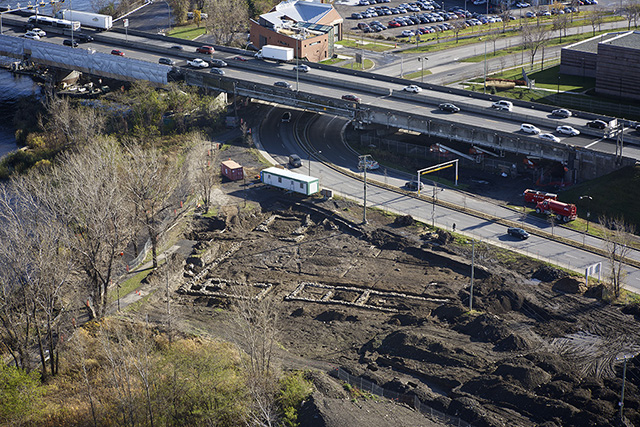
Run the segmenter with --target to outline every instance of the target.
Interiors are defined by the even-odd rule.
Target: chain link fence
[[[368,392],[398,402],[404,403],[419,411],[426,416],[437,422],[441,422],[451,426],[472,427],[472,425],[462,420],[458,417],[449,415],[440,411],[436,410],[420,401],[415,395],[403,394],[386,389],[368,380],[350,374],[339,367],[329,372],[331,375],[356,387],[360,390]]]

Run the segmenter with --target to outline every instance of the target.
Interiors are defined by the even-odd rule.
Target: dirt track
[[[361,208],[346,201],[314,201],[309,204],[258,184],[245,187],[237,183],[224,183],[216,197],[218,218],[195,218],[186,237],[198,241],[196,257],[188,258],[183,279],[173,284],[175,298],[172,307],[174,327],[233,341],[235,337],[229,306],[240,288],[251,288],[254,295],[276,301],[280,317],[280,363],[283,368],[312,368],[326,371],[338,366],[390,390],[417,396],[422,402],[478,426],[579,426],[583,425],[606,426],[614,424],[621,385],[621,363],[615,357],[640,351],[639,317],[623,313],[622,307],[603,304],[597,297],[601,289],[587,289],[576,279],[557,280],[566,275],[535,262],[489,247],[477,247],[473,311],[468,313],[470,274],[470,245],[445,233],[439,235],[419,226],[394,224],[394,219],[375,212],[368,213],[369,225],[360,228]],[[340,425],[339,413],[357,414],[357,407],[332,409],[331,399],[345,399],[339,394],[316,396],[304,409],[319,421],[303,425]],[[640,372],[634,359],[628,366],[624,411],[630,425],[640,425]],[[377,425],[364,407],[360,417],[344,419],[342,425]],[[147,311],[161,319],[165,303],[160,296],[150,298]],[[248,165],[253,160],[239,152],[233,157]],[[387,425],[419,425],[414,421],[398,422]]]

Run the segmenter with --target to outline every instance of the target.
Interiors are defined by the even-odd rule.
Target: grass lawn
[[[423,75],[429,75],[433,73],[432,72],[428,70],[424,70],[424,74],[422,72],[422,70],[420,70],[415,72],[403,75],[402,78],[411,80],[414,79],[420,78]]]
[[[199,29],[196,25],[192,24],[190,25],[182,26],[173,28],[168,34],[170,36],[183,39],[189,40],[193,40],[199,36],[205,34],[206,30],[202,25]]]
[[[395,48],[395,45],[391,44],[387,44],[373,41],[368,41],[363,44],[360,40],[354,39],[344,39],[335,43],[343,46],[353,48],[358,48],[366,50],[378,52],[383,52]]]
[[[148,268],[143,270],[124,282],[120,286],[120,290],[119,294],[120,298],[134,291],[141,286],[141,281],[149,275],[153,270],[153,268]],[[118,298],[118,290],[111,290],[108,298],[109,302],[115,302]]]
[[[595,87],[595,78],[585,78],[578,76],[563,75],[559,74],[559,65],[539,71],[528,73],[529,78],[535,80],[535,86],[539,88],[548,89],[557,91],[559,86],[559,90],[564,92],[568,91],[581,92]],[[514,80],[518,79],[522,79],[522,73],[521,69],[514,69],[491,75],[490,77]],[[478,83],[482,84],[482,79],[475,79]]]
[[[338,58],[330,58],[319,62],[322,64],[328,65],[332,65],[336,63],[344,61],[346,59]]]
[[[363,68],[360,63],[352,62],[351,63],[345,64],[340,67],[345,68],[347,68],[359,70],[362,70]],[[364,68],[366,70],[372,68],[374,64],[372,60],[368,59],[364,59]]]
[[[633,166],[624,168],[606,175],[570,188],[559,193],[559,198],[563,201],[576,204],[579,216],[585,219],[584,225],[586,226],[586,212],[591,211],[590,221],[596,221],[600,216],[615,217],[621,217],[628,223],[634,225],[636,230],[640,230],[640,166]],[[582,195],[589,195],[593,200],[584,199],[579,200]],[[590,234],[592,230],[590,226]]]

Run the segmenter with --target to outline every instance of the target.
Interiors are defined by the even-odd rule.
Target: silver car
[[[573,136],[580,135],[580,131],[568,125],[557,126],[556,131],[557,133]]]

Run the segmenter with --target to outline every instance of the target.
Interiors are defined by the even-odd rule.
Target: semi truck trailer
[[[268,45],[264,45],[258,53],[254,56],[259,59],[268,59],[275,60],[281,62],[288,62],[294,60],[294,52],[292,48],[281,46]]]
[[[60,19],[79,21],[82,26],[104,30],[108,30],[113,27],[112,17],[113,16],[67,9],[63,9],[56,13],[56,17]]]

